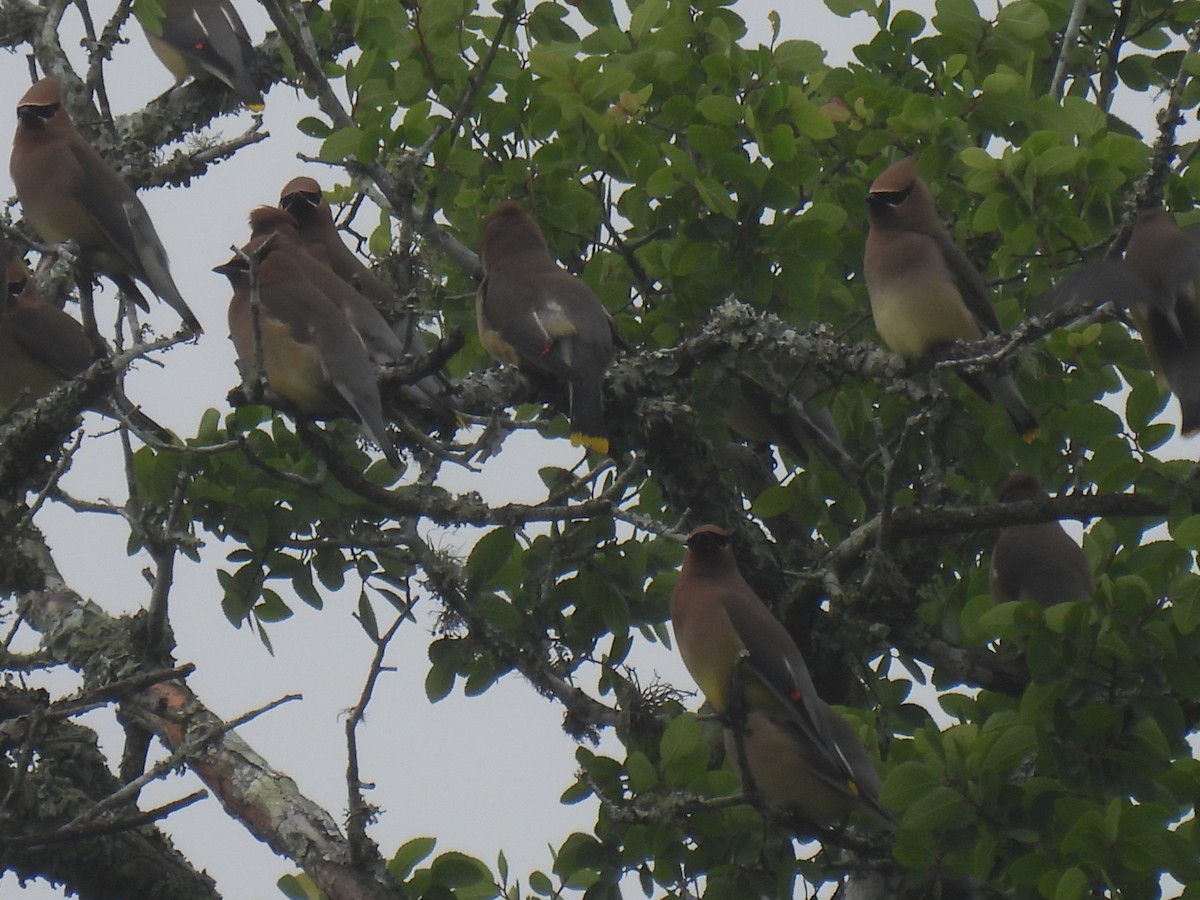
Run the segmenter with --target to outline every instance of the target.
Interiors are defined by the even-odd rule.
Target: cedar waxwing
[[[257,112],[264,108],[263,97],[249,73],[253,63],[253,48],[248,34],[231,0],[163,0],[161,20],[152,20],[139,16],[139,21],[154,53],[175,77],[176,87],[188,78],[214,77],[229,87],[250,110]]]
[[[408,315],[399,323],[399,337],[378,310],[393,307],[396,300],[393,290],[363,263],[340,238],[328,203],[315,179],[302,176],[291,180],[281,191],[280,207],[292,215],[304,245],[312,256],[327,266],[352,289],[355,300],[343,299],[339,304],[368,347],[373,362],[379,365],[394,365],[405,361],[408,355],[419,361],[428,356],[422,333]],[[452,387],[440,374],[431,374],[418,380],[403,393],[411,399],[449,419],[458,417],[453,404],[447,395]]]
[[[581,281],[557,265],[535,221],[512,200],[497,205],[484,222],[482,260],[484,276],[476,298],[477,325],[482,344],[500,362],[530,367],[548,374],[569,386],[571,441],[606,454],[609,446],[603,408],[603,380],[614,353],[615,322],[593,292]]]
[[[864,810],[889,825],[894,818],[878,801],[880,780],[869,758],[848,723],[818,696],[804,660],[793,639],[741,576],[732,551],[728,532],[714,525],[704,525],[690,533],[682,569],[669,600],[674,633],[683,661],[710,703],[722,714],[741,705],[747,712],[740,739],[745,747],[745,765],[767,801],[792,808],[798,816],[820,827],[840,823],[854,809]],[[737,733],[726,730],[726,747],[740,773]],[[742,703],[731,696],[735,666],[741,667]]]
[[[353,286],[377,307],[386,307],[395,301],[394,291],[368,267],[358,257],[342,240],[333,219],[332,212],[319,184],[311,177],[301,176],[290,180],[282,189],[279,205],[295,218],[302,238],[310,253],[330,266],[339,277]]]
[[[16,258],[7,266],[5,299],[0,309],[0,408],[9,409],[20,403],[36,401],[64,382],[81,374],[95,361],[95,353],[82,325],[64,311],[44,300],[22,259]],[[175,436],[131,404],[120,394],[97,402],[93,410],[128,424],[145,442],[149,436],[163,443],[177,443]]]
[[[65,312],[42,299],[22,260],[18,258],[8,264],[5,301],[0,320],[0,407],[10,408],[24,395],[31,400],[37,400],[66,380],[82,373],[94,360],[94,352],[82,326]]]
[[[990,303],[983,279],[940,222],[928,185],[916,175],[917,159],[909,156],[886,169],[872,184],[867,198],[869,227],[865,251],[864,272],[876,327],[888,348],[910,362],[941,346],[957,340],[975,341],[987,334],[1001,334],[1001,326]],[[968,385],[986,399],[1000,402],[1020,434],[1029,442],[1038,436],[1038,422],[1017,390],[1010,374],[989,373],[972,376],[960,373]]]
[[[184,301],[170,274],[167,255],[144,206],[133,191],[78,132],[63,105],[59,79],[47,76],[33,85],[18,103],[18,122],[9,169],[26,217],[45,241],[77,240],[87,265],[111,278],[119,289],[145,309],[149,309],[134,279],[142,282],[178,312],[191,330],[201,333],[200,323]]]
[[[1002,529],[994,548],[989,569],[990,592],[995,602],[1031,600],[1046,607],[1059,603],[1089,598],[1095,588],[1087,559],[1083,551],[1057,521],[1011,526]],[[999,495],[1000,503],[1012,503],[1043,498],[1047,496],[1037,479],[1026,473],[1016,472],[1006,481]]]
[[[743,372],[732,372],[729,380],[730,400],[724,409],[723,418],[726,425],[747,440],[785,446],[800,460],[806,459],[809,447],[816,442],[818,453],[824,457],[826,450],[819,442],[823,439],[837,453],[844,453],[844,448],[832,416],[827,408],[817,406],[810,400],[821,391],[815,379],[802,375],[795,387],[793,396],[799,400],[798,409],[782,406],[760,382]]]
[[[1171,214],[1164,210],[1147,210],[1139,214],[1125,253],[1125,262],[1149,289],[1130,295],[1127,301],[1131,316],[1139,331],[1158,379],[1176,395],[1181,406],[1183,435],[1191,435],[1200,430],[1200,233],[1194,230],[1182,231]]]
[[[334,304],[312,282],[302,260],[308,255],[269,235],[252,239],[245,252],[263,252],[258,265],[259,333],[266,386],[302,414],[313,418],[344,415],[357,419],[395,468],[403,466],[384,422],[376,374],[363,343]],[[235,346],[244,382],[251,383],[259,356],[251,299],[250,263],[239,254],[213,270],[227,276],[234,290],[228,313],[230,337]],[[271,209],[286,217],[286,212]]]
[[[372,363],[379,365],[395,364],[405,358],[403,343],[368,299],[336,274],[326,261],[313,255],[300,234],[297,221],[287,210],[263,206],[252,210],[250,218],[253,239],[275,234],[273,246],[285,249],[296,265],[301,267],[307,280],[330,300],[342,314],[350,328],[358,334]]]

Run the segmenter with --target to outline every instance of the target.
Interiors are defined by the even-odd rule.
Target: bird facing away
[[[243,252],[261,254],[257,270],[259,302],[259,335],[255,330],[249,261],[238,254],[213,270],[227,276],[234,290],[228,313],[229,327],[244,384],[255,382],[257,359],[262,358],[266,386],[301,415],[316,418],[344,415],[356,419],[396,469],[403,466],[384,422],[376,374],[363,344],[334,303],[313,284],[301,258],[308,255],[269,235],[252,239]]]
[[[557,265],[535,221],[512,200],[497,205],[484,222],[482,260],[484,276],[476,298],[477,327],[482,344],[500,362],[531,368],[549,375],[569,388],[572,444],[608,453],[609,444],[603,406],[603,379],[614,354],[615,323],[595,294],[581,281]]]
[[[139,15],[139,21],[154,53],[174,76],[176,87],[190,77],[198,78],[213,77],[227,85],[250,110],[257,112],[264,108],[263,98],[250,73],[253,62],[253,49],[248,33],[231,0],[163,0],[161,20]]]
[[[391,288],[364,264],[339,236],[329,204],[316,180],[302,175],[289,181],[281,191],[280,207],[291,214],[305,247],[312,256],[332,270],[351,290],[358,300],[345,299],[345,290],[339,288],[340,306],[367,346],[373,362],[379,365],[396,365],[404,362],[410,357],[421,362],[428,354],[423,335],[411,316],[404,316],[395,331],[378,310],[396,307],[396,297]],[[448,395],[453,386],[439,374],[432,374],[423,377],[400,392],[405,398],[432,410],[448,421],[455,421],[457,413]]]
[[[916,174],[917,160],[909,156],[886,169],[871,185],[867,199],[869,227],[865,250],[864,269],[875,325],[888,348],[910,362],[933,350],[956,340],[975,341],[987,334],[1001,334],[1000,324],[991,305],[983,279],[940,222],[930,190]],[[984,399],[1000,402],[1019,433],[1029,442],[1038,436],[1038,424],[1008,373],[989,373],[976,376],[962,375],[964,381]]]
[[[171,277],[167,255],[144,206],[133,191],[79,133],[62,104],[61,84],[55,77],[45,77],[33,85],[17,104],[18,122],[9,169],[25,214],[43,239],[52,243],[72,239],[78,242],[86,264],[109,277],[128,298],[149,309],[134,279],[146,285],[154,294],[174,308],[193,332],[202,332],[201,324],[187,305]]]
[[[36,401],[67,380],[79,376],[96,360],[95,352],[82,326],[67,313],[43,299],[23,260],[17,258],[7,266],[5,298],[0,311],[0,408],[5,410]],[[144,441],[151,438],[163,443],[177,443],[175,436],[133,405],[119,392],[110,397],[101,398],[92,408],[96,411],[126,423]]]
[[[1086,555],[1057,521],[1032,524],[1014,525],[1002,529],[993,550],[989,572],[990,592],[995,603],[1031,600],[1045,607],[1060,603],[1090,598],[1095,588]],[[1018,472],[1010,476],[1001,489],[999,500],[1003,503],[1014,503],[1048,497],[1039,481],[1027,473]]]
[[[818,697],[805,662],[794,640],[740,575],[726,530],[707,524],[689,534],[683,566],[670,598],[672,626],[683,661],[710,703],[722,714],[731,714],[739,707],[747,711],[740,740],[745,749],[745,765],[766,800],[793,809],[799,817],[819,827],[842,822],[852,810],[863,810],[888,825],[894,820],[878,799],[880,779],[849,723]],[[726,722],[726,748],[741,773],[737,722]],[[733,695],[735,670],[740,665],[741,698]]]

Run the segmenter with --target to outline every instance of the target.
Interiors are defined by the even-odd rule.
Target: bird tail
[[[609,454],[609,443],[604,415],[602,387],[603,369],[597,378],[573,380],[570,386],[571,443],[575,446],[583,446],[603,454]]]
[[[166,252],[144,208],[138,203],[126,201],[123,206],[133,239],[137,258],[142,267],[143,273],[141,279],[158,297],[172,307],[181,317],[190,330],[197,334],[204,332],[201,324],[181,295],[170,273]],[[136,297],[141,295],[135,291]],[[142,297],[143,309],[145,301]]]
[[[118,389],[111,396],[111,409],[103,410],[106,414],[127,426],[143,443],[182,446],[180,439],[173,433],[141,410],[122,392]]]
[[[1040,433],[1039,423],[1019,392],[1011,375],[1006,374],[999,377],[990,377],[984,382],[991,397],[1003,407],[1017,431],[1027,443],[1031,443],[1039,437]]]
[[[364,429],[369,437],[379,446],[385,457],[395,470],[400,471],[404,469],[404,464],[400,457],[393,440],[384,423],[381,415],[371,417],[372,421],[363,420]]]

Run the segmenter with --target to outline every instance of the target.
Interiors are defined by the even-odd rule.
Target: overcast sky
[[[515,877],[552,865],[549,850],[573,830],[589,831],[596,817],[593,803],[562,807],[557,798],[573,781],[575,745],[560,731],[562,708],[535,695],[519,677],[511,676],[478,699],[464,699],[459,692],[436,706],[424,700],[429,603],[419,626],[404,627],[388,658],[400,671],[382,678],[362,740],[363,776],[380,787],[366,798],[384,809],[373,835],[387,855],[409,837],[438,836],[438,852],[453,849],[477,855],[494,868],[497,851],[505,851]],[[345,807],[345,756],[341,712],[355,702],[374,648],[351,617],[358,591],[352,583],[317,613],[298,603],[295,618],[270,629],[276,653],[271,657],[248,629],[235,630],[222,615],[213,569],[230,549],[208,538],[204,566],[181,559],[171,607],[180,661],[198,665],[188,683],[211,709],[227,720],[288,693],[301,692],[305,699],[274,711],[239,730],[245,739],[341,823]],[[156,419],[188,436],[207,407],[225,410],[224,394],[237,380],[225,324],[227,281],[209,270],[247,237],[245,217],[252,205],[276,203],[279,189],[290,177],[307,172],[328,186],[329,171],[299,163],[295,153],[317,149],[293,128],[300,116],[316,114],[315,105],[278,85],[268,95],[265,120],[272,138],[237,154],[186,190],[150,191],[142,196],[171,256],[177,284],[207,330],[198,345],[178,348],[163,358],[165,369],[143,364],[130,380],[129,391]],[[105,517],[86,517],[51,507],[39,517],[68,583],[112,614],[135,611],[146,601],[142,557],[126,558],[124,530]],[[184,854],[215,877],[225,897],[279,897],[274,881],[293,867],[254,841],[210,799],[171,817],[167,828]],[[831,62],[845,62],[852,42],[870,37],[873,22],[836,19],[820,3],[777,0],[744,0],[736,6],[758,41],[769,39],[769,9],[779,6],[783,38],[808,38],[831,49]],[[573,464],[580,454],[527,433],[484,473],[461,483],[493,501],[538,497],[544,491],[529,458]],[[138,27],[131,25],[105,74],[115,112],[133,111],[168,87],[172,78],[151,54]],[[115,438],[92,441],[90,463],[70,474],[66,487],[84,497],[123,497],[124,489]],[[656,672],[681,687],[693,686],[675,655],[656,645],[645,645],[638,654],[643,684]],[[10,117],[29,80],[24,55],[0,57],[0,107]],[[197,788],[191,775],[162,781],[143,793],[143,808],[169,801]],[[103,735],[110,759],[119,760],[121,736],[107,710],[83,718]],[[258,4],[237,2],[255,41],[271,26]],[[176,329],[178,318],[168,307],[153,302],[152,322],[164,333]],[[251,122],[246,112],[217,123],[226,135],[237,134]],[[464,551],[476,533],[465,529],[445,538]],[[42,884],[22,895],[31,899],[62,896]],[[96,304],[102,322],[112,320],[110,292]],[[18,894],[15,877],[0,878],[0,895]],[[91,3],[99,23],[116,3]],[[6,169],[0,175],[0,195],[14,194]],[[932,3],[912,2],[909,8],[928,9]],[[91,420],[93,434],[104,424]]]

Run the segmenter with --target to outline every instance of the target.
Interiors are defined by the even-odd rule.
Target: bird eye
[[[203,51],[207,48],[206,41],[201,40],[194,42],[193,49],[198,52]]]

